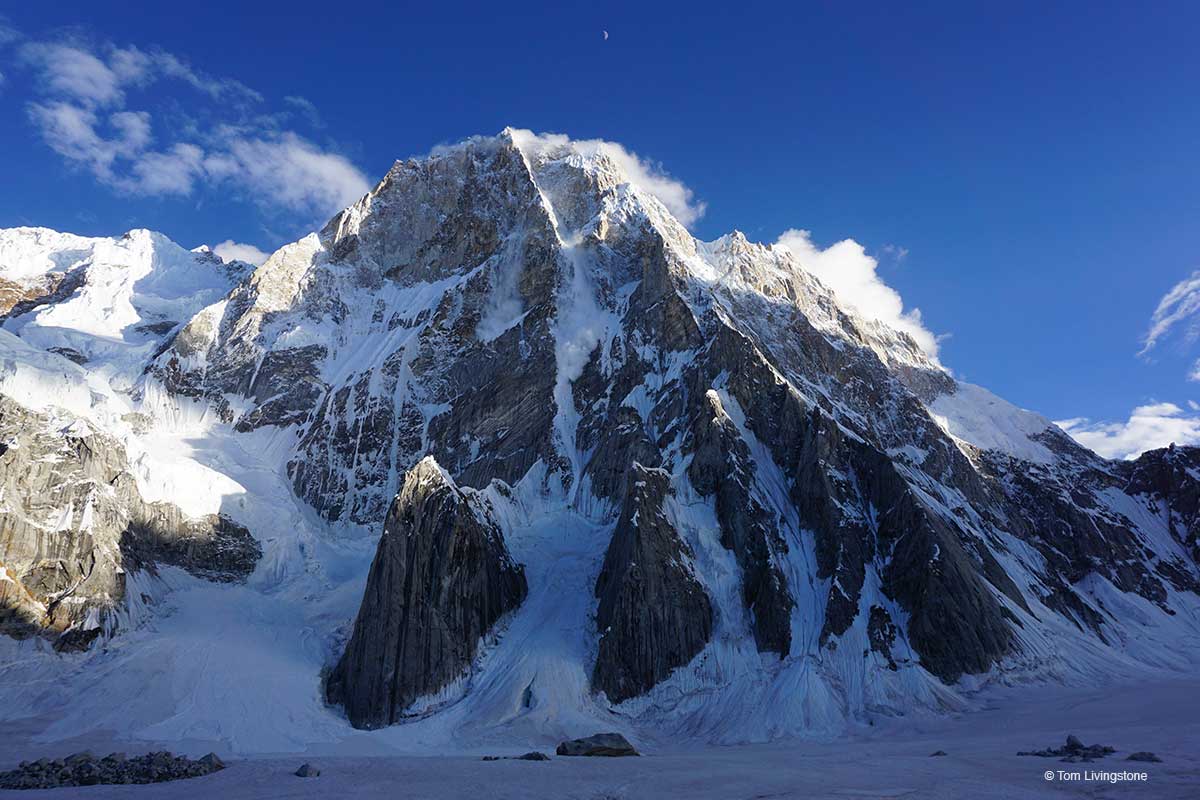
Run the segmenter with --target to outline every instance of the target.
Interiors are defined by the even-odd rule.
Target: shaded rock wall
[[[661,470],[647,468],[635,462],[630,467],[629,488],[596,585],[599,602],[596,620],[600,638],[597,658],[592,677],[593,688],[605,692],[610,702],[620,702],[646,692],[678,667],[685,665],[707,645],[713,626],[713,613],[709,597],[691,569],[693,554],[664,514],[663,505],[669,491],[669,476]]]

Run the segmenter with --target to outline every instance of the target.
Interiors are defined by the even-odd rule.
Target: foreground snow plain
[[[634,759],[553,758],[550,762],[482,761],[479,755],[521,753],[522,746],[498,746],[475,753],[438,756],[347,756],[325,746],[317,752],[229,761],[225,771],[198,779],[146,786],[109,786],[20,792],[22,798],[284,798],[335,797],[376,798],[554,798],[558,800],[639,800],[643,798],[685,798],[735,800],[758,798],[924,798],[930,800],[1017,800],[1061,797],[1186,799],[1200,797],[1200,729],[1195,714],[1200,680],[1163,680],[1138,686],[1113,686],[1085,691],[1048,688],[988,691],[983,709],[950,717],[896,718],[829,742],[786,740],[767,744],[679,749],[667,743],[645,748],[645,757]],[[1018,750],[1060,745],[1068,732],[1088,743],[1110,744],[1119,750],[1114,756],[1089,764],[1066,764],[1050,759],[1015,756]],[[29,755],[29,737],[37,727],[30,721],[7,726],[0,748],[0,767],[8,768]],[[1114,784],[1098,781],[1045,780],[1046,770],[1090,770],[1147,772],[1147,781]],[[38,747],[46,755],[64,755],[85,746],[105,753],[104,735]],[[291,775],[302,761],[311,761],[323,771],[317,779],[301,779]],[[1152,750],[1164,763],[1126,762],[1124,757],[1135,750]],[[937,749],[947,751],[946,757],[929,757]]]

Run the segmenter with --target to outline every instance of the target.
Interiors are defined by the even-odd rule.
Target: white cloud
[[[858,243],[852,239],[843,240],[823,249],[815,245],[808,231],[792,229],[782,233],[775,245],[790,252],[802,267],[814,275],[834,292],[839,301],[851,306],[862,316],[877,320],[897,330],[907,333],[927,355],[936,360],[938,355],[938,338],[923,325],[920,309],[914,308],[906,311],[900,294],[885,283],[877,274],[878,262]]]
[[[87,107],[119,103],[123,98],[122,83],[131,80],[130,74],[120,75],[96,55],[71,45],[58,43],[32,42],[21,47],[20,53],[23,60],[38,70],[45,87],[50,93],[69,97]],[[121,64],[123,69],[127,69],[128,65]]]
[[[697,200],[692,190],[680,181],[669,175],[660,164],[644,158],[616,143],[598,139],[574,140],[563,134],[536,134],[529,130],[517,129],[508,129],[518,147],[527,153],[534,153],[558,148],[569,147],[584,155],[604,154],[615,164],[635,188],[657,199],[684,227],[691,227],[706,211],[706,203]]]
[[[1189,400],[1192,413],[1188,413],[1174,403],[1154,403],[1135,407],[1126,422],[1095,423],[1085,418],[1062,420],[1055,423],[1082,445],[1107,458],[1132,459],[1148,450],[1165,447],[1173,443],[1180,445],[1200,445],[1200,413],[1196,413],[1200,406]]]
[[[315,128],[324,128],[325,124],[316,106],[306,98],[302,96],[284,96],[284,102],[298,109],[308,120],[311,125]]]
[[[1193,341],[1200,332],[1196,317],[1200,310],[1200,269],[1187,278],[1179,282],[1164,295],[1152,315],[1149,328],[1143,339],[1143,346],[1138,355],[1144,355],[1170,334],[1180,324],[1187,323],[1186,337],[1188,341]]]
[[[4,46],[14,42],[21,38],[21,34],[14,28],[7,24],[6,18],[0,15],[0,46]]]
[[[214,78],[196,71],[172,54],[161,51],[154,51],[149,57],[152,64],[164,76],[184,81],[196,89],[209,95],[215,99],[230,98],[261,102],[264,98],[260,93],[235,80],[222,78]]]
[[[260,205],[314,217],[328,216],[357,199],[370,188],[365,176],[345,157],[325,150],[291,130],[280,127],[283,117],[248,113],[244,107],[263,101],[261,95],[237,81],[210,77],[164,51],[107,45],[99,48],[73,42],[31,42],[21,46],[21,63],[33,69],[43,99],[27,104],[28,116],[47,144],[69,162],[89,170],[96,179],[125,193],[155,196],[189,196],[201,183],[241,192]],[[155,111],[126,109],[127,92],[164,79],[180,82],[216,102],[205,117],[220,120],[209,127],[156,123]],[[315,116],[315,107],[299,97],[287,101]],[[167,141],[156,143],[155,131],[171,134]]]
[[[265,262],[269,254],[250,244],[235,242],[231,240],[227,240],[218,244],[212,248],[213,252],[225,262],[236,260],[246,262],[257,266]]]
[[[634,186],[658,199],[684,227],[690,227],[705,213],[706,203],[696,200],[692,190],[680,181],[670,176],[659,164],[644,159],[615,143],[598,140],[590,140],[576,144],[584,147],[591,147],[607,156],[619,166]]]
[[[109,116],[106,123],[112,131],[107,136],[98,131],[101,121],[97,113],[91,109],[63,101],[52,101],[47,103],[31,103],[28,107],[29,117],[41,131],[43,138],[50,147],[70,161],[87,166],[97,178],[109,183],[118,182],[113,167],[118,158],[133,159],[151,142],[148,115],[137,112],[118,112]]]
[[[233,137],[224,142],[223,148],[209,155],[204,162],[205,173],[217,180],[230,181],[291,210],[303,212],[343,208],[356,200],[371,188],[364,175],[341,155],[322,152],[312,144],[293,133],[286,132],[273,139]]]
[[[177,143],[164,151],[142,153],[133,162],[130,167],[132,177],[119,183],[135,193],[150,195],[187,195],[191,193],[195,181],[203,175],[204,151],[198,146],[188,143]]]
[[[30,42],[20,48],[20,57],[28,65],[34,68],[45,91],[90,106],[116,105],[123,102],[125,89],[144,86],[157,80],[170,79],[181,81],[215,99],[221,98],[262,101],[261,95],[238,81],[212,77],[196,70],[176,56],[158,49],[144,51],[134,46],[121,48],[111,45],[96,50],[85,44],[77,42]]]

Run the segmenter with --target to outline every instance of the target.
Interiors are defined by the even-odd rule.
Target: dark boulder
[[[1017,752],[1019,756],[1056,757],[1062,761],[1070,763],[1083,762],[1089,762],[1108,756],[1115,752],[1114,748],[1108,746],[1096,744],[1092,745],[1084,745],[1080,739],[1073,735],[1068,735],[1064,746],[1057,748],[1046,748],[1041,750]]]
[[[512,760],[535,761],[550,761],[550,756],[538,751],[532,751],[516,756],[483,756],[482,761],[489,761]]]
[[[212,752],[197,761],[162,750],[127,759],[123,753],[113,753],[101,759],[86,751],[58,760],[42,759],[22,762],[17,769],[0,773],[0,789],[44,789],[71,786],[87,786],[105,784],[146,784],[200,777],[222,770],[226,765]]]
[[[610,757],[636,756],[640,755],[629,741],[622,735],[618,733],[601,733],[589,737],[561,742],[557,748],[556,753],[561,756]]]

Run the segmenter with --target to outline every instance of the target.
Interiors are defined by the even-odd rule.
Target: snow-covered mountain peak
[[[41,277],[47,273],[66,270],[89,252],[94,245],[95,240],[40,227],[19,227],[0,230],[0,279],[16,282]]]
[[[706,243],[687,232],[694,203],[671,181],[619,146],[510,129],[397,162],[370,192],[315,233],[277,250],[259,268],[225,264],[145,231],[96,240],[31,229],[0,232],[7,307],[0,309],[0,425],[45,433],[19,443],[65,456],[73,491],[61,497],[25,480],[2,485],[4,501],[24,503],[22,551],[0,555],[13,584],[44,586],[38,530],[88,557],[87,531],[125,518],[94,501],[80,436],[112,450],[111,466],[141,517],[233,547],[234,588],[138,569],[80,602],[69,622],[91,632],[88,613],[117,613],[130,644],[97,661],[107,692],[87,693],[71,719],[183,737],[214,730],[241,750],[279,749],[347,736],[347,720],[319,700],[319,675],[338,663],[324,696],[345,705],[357,725],[405,721],[392,741],[486,740],[500,731],[535,738],[595,724],[732,741],[835,729],[876,715],[961,706],[978,682],[1091,674],[1114,662],[1128,669],[1192,663],[1200,602],[1200,511],[1190,453],[1123,466],[1089,455],[1041,418],[955,379],[905,334],[850,311],[791,251],[754,242],[738,231]],[[203,641],[215,660],[264,666],[225,686],[172,650],[170,641]],[[0,682],[0,706],[34,717],[47,709],[16,680]],[[120,531],[110,526],[105,564],[122,564]],[[146,553],[203,573],[194,558],[142,547]],[[93,662],[71,662],[67,683],[82,686]],[[236,711],[267,696],[268,712],[249,722]],[[19,598],[39,620],[55,597]],[[195,702],[194,683],[224,702]],[[29,674],[57,668],[30,657]],[[10,477],[25,468],[10,448]],[[388,546],[370,553],[386,524]]]

